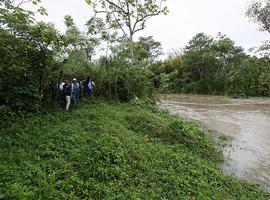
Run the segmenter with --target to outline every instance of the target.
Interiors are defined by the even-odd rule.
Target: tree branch
[[[117,22],[118,26],[120,27],[126,38],[128,38],[128,36],[123,28],[119,23],[117,20],[117,19],[114,13],[112,13],[114,17]]]
[[[121,25],[118,21],[118,19],[115,14],[116,13],[120,13],[116,11],[114,11],[110,14],[112,14],[118,25],[122,31],[126,38],[128,38],[128,37],[125,31]],[[108,14],[109,13],[110,13],[107,8],[106,6],[105,8]]]
[[[116,12],[117,14],[117,11],[112,11],[110,12],[106,10],[102,10],[98,11],[95,11],[96,14],[103,13],[107,13],[112,14]]]
[[[127,19],[126,20],[128,21],[126,21],[130,34],[130,39],[132,40],[133,33],[132,28],[131,19],[131,15],[129,7],[129,3],[127,2],[126,1],[127,11]]]
[[[161,12],[162,11],[159,11],[155,13],[148,14],[144,16],[140,19],[137,19],[135,23],[134,24],[133,29],[133,33],[135,33],[135,31],[137,24],[147,19],[147,18],[151,18],[151,17],[159,15]],[[140,29],[141,30],[144,28]]]
[[[116,4],[109,0],[105,0],[106,2],[119,9],[119,13],[120,11],[126,15],[127,15],[127,12],[122,8]]]
[[[135,33],[144,29],[143,25],[142,27],[135,30],[133,30],[133,34],[135,34]]]
[[[21,0],[21,1],[16,7],[18,8],[23,4],[31,2],[33,0],[28,0],[24,1],[26,0]]]

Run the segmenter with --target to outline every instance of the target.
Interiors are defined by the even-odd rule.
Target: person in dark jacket
[[[93,87],[95,86],[94,82],[90,79],[90,77],[89,75],[84,83],[84,87],[85,95],[87,97],[89,97],[93,95]]]
[[[70,110],[71,98],[72,90],[72,86],[70,82],[66,80],[64,85],[63,87],[63,91],[65,96],[66,102],[66,111],[69,111]]]

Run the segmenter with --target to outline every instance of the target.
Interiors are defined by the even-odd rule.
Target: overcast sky
[[[166,16],[158,16],[151,19],[146,25],[147,27],[145,31],[141,32],[138,36],[146,36],[153,35],[155,40],[161,42],[165,53],[176,49],[184,47],[187,43],[196,33],[203,32],[209,35],[215,36],[219,32],[227,35],[236,42],[236,44],[245,48],[246,50],[259,44],[264,40],[270,37],[267,33],[260,32],[257,25],[249,21],[245,16],[245,12],[250,1],[251,0],[167,0],[167,5],[169,9],[169,14]],[[66,14],[73,16],[75,22],[82,30],[87,20],[92,14],[90,6],[86,4],[84,0],[43,0],[43,6],[48,10],[48,16],[44,17],[38,17],[38,19],[48,22],[53,22],[58,29],[62,31],[64,30],[64,17]]]

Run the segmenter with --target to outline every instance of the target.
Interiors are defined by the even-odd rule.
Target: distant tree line
[[[228,95],[245,96],[265,96],[269,95],[270,79],[270,61],[268,56],[261,57],[251,56],[247,55],[242,47],[236,46],[232,40],[226,36],[220,33],[214,38],[203,33],[200,33],[193,37],[182,51],[171,54],[167,60],[158,64],[153,64],[150,68],[154,75],[155,84],[162,92],[188,93]]]

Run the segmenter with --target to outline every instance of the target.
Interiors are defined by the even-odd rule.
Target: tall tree
[[[268,32],[270,35],[270,0],[258,0],[254,1],[250,4],[248,9],[246,13],[246,16],[254,22],[259,25],[260,30]],[[270,41],[268,40],[269,41],[264,41],[262,45],[258,48],[257,47],[257,52],[261,52],[263,54],[268,57],[270,56]]]
[[[247,16],[252,20],[259,25],[261,31],[266,31],[270,33],[270,0],[256,0],[251,3],[246,13]]]
[[[168,14],[168,8],[162,4],[167,0],[100,0],[96,1],[90,0],[85,0],[88,4],[92,5],[96,13],[102,13],[106,15],[106,20],[110,23],[112,27],[121,29],[125,37],[133,41],[133,37],[135,33],[144,29],[147,20],[154,16],[161,14]]]
[[[89,33],[89,31],[85,33],[85,32],[80,31],[79,29],[74,22],[72,16],[68,15],[67,14],[64,18],[64,22],[66,26],[66,32],[64,35],[65,47],[63,50],[62,54],[64,57],[68,54],[72,52],[73,53],[79,53],[84,59],[85,60],[91,61],[96,48],[99,43],[99,39],[95,37],[94,36],[94,35]],[[87,26],[89,26],[89,22],[88,21]]]
[[[147,20],[155,16],[162,14],[168,14],[168,8],[162,4],[167,0],[95,0],[97,1],[89,0],[85,1],[92,6],[96,14],[105,14],[106,22],[109,23],[112,29],[120,29],[122,32],[126,42],[127,41],[131,43],[131,52],[132,60],[134,63],[135,59],[133,44],[134,42],[134,35],[145,28]]]

